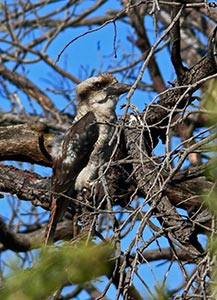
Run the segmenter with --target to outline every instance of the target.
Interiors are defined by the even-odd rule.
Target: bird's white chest
[[[100,167],[107,163],[109,160],[111,156],[112,152],[114,148],[114,142],[110,145],[111,140],[113,137],[115,129],[114,126],[107,124],[103,125],[100,125],[99,137],[96,143],[93,151],[90,156],[89,161],[87,165],[79,174],[76,180],[75,185],[75,190],[80,191],[84,188],[89,188],[92,182],[97,179]]]

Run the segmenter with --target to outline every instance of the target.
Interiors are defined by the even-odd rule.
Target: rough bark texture
[[[133,300],[144,299],[138,292],[142,286],[150,299],[217,299],[209,281],[215,282],[215,252],[212,248],[216,233],[216,160],[213,155],[216,151],[216,119],[217,35],[215,3],[193,1],[184,3],[153,1],[117,1],[120,6],[110,9],[108,0],[93,1],[26,1],[12,1],[10,5],[2,4],[0,83],[0,193],[1,200],[0,233],[0,252],[22,252],[22,265],[28,265],[30,250],[41,247],[46,228],[51,201],[51,147],[55,138],[64,134],[71,124],[76,112],[76,102],[73,98],[75,86],[84,79],[105,71],[110,72],[132,87],[127,97],[123,98],[125,109],[115,125],[114,140],[118,143],[108,163],[100,167],[99,178],[90,188],[69,199],[67,212],[58,223],[53,241],[70,240],[70,247],[80,247],[81,241],[99,244],[111,244],[115,251],[109,261],[110,268],[105,273],[108,282],[100,288],[92,282],[79,285],[74,284],[75,290],[64,297],[75,300],[84,289],[91,299],[111,299],[109,292],[111,284],[116,290],[116,299]],[[92,48],[96,49],[100,67],[93,58],[93,68],[88,68],[77,44],[84,39],[88,59],[92,54]],[[158,277],[162,261],[164,266],[163,289],[149,287],[149,276]],[[173,268],[181,274],[181,281],[173,286],[167,293],[168,276]],[[109,28],[112,33],[111,44],[106,49],[103,30]],[[45,298],[60,299],[62,290],[65,286],[65,281],[59,289]],[[59,48],[56,63],[50,55],[57,44]],[[201,239],[201,234],[210,237],[210,246]],[[67,37],[62,45],[57,38],[66,33]],[[75,60],[81,60],[79,70],[75,71]],[[87,38],[97,35],[96,44]],[[2,256],[1,266],[9,262]],[[152,273],[146,276],[143,272],[150,269]],[[4,274],[4,268],[0,267],[0,273]],[[159,261],[157,269],[153,262]],[[44,10],[45,4],[50,10]],[[74,177],[72,168],[70,176]]]

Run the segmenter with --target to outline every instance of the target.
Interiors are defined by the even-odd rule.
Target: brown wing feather
[[[88,112],[85,116],[78,121],[69,128],[64,137],[61,152],[54,160],[53,167],[53,173],[51,183],[51,188],[52,192],[51,199],[51,212],[45,236],[45,244],[52,242],[57,224],[64,214],[71,201],[69,198],[64,197],[64,195],[73,198],[75,195],[74,184],[78,175],[87,164],[95,143],[97,141],[99,134],[99,129],[94,116],[93,112]]]

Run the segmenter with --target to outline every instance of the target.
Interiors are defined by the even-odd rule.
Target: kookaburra
[[[53,171],[51,187],[51,210],[50,217],[45,237],[45,244],[52,242],[57,224],[65,212],[70,203],[70,198],[75,198],[76,194],[84,189],[89,189],[91,185],[97,179],[100,166],[109,161],[115,146],[115,141],[114,137],[115,129],[115,123],[117,119],[115,111],[118,97],[129,90],[130,86],[118,82],[116,78],[109,73],[104,73],[96,77],[92,77],[82,82],[76,87],[77,101],[77,114],[73,123],[64,136],[60,146],[53,144]]]

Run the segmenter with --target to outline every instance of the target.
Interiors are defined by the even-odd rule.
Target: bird
[[[110,160],[115,144],[114,134],[117,117],[115,111],[118,99],[120,95],[129,91],[131,86],[123,83],[119,83],[115,76],[107,72],[94,77],[90,77],[76,86],[77,106],[77,113],[72,125],[66,132],[62,139],[53,144],[51,153],[53,160],[53,171],[51,181],[51,211],[45,235],[45,245],[49,244],[53,242],[56,226],[65,213],[73,198],[75,198],[77,193],[85,189],[89,189],[99,176],[99,171],[100,167]]]

